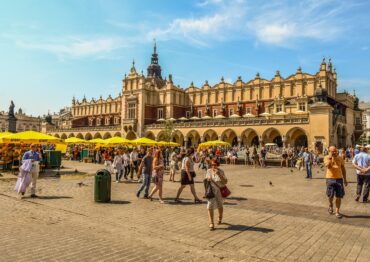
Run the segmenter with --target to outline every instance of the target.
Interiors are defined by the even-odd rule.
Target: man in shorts
[[[343,158],[339,157],[337,148],[334,146],[329,147],[329,152],[328,156],[325,156],[324,160],[324,164],[327,168],[326,178],[327,194],[329,202],[329,208],[328,210],[329,214],[334,214],[333,207],[333,201],[335,195],[335,200],[336,210],[335,214],[337,218],[342,218],[342,214],[340,213],[341,199],[345,196],[344,186],[347,186],[346,171],[344,166],[344,162]]]

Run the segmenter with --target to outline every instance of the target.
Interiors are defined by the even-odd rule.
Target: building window
[[[157,119],[163,119],[164,118],[163,109],[164,108],[158,108],[157,111]]]
[[[190,118],[190,111],[186,111],[186,118]]]
[[[229,111],[228,116],[229,114],[229,117],[234,114],[234,112],[233,108],[230,108]]]
[[[92,126],[93,124],[93,119],[91,117],[89,120],[89,126]]]
[[[356,117],[355,122],[356,125],[361,125],[361,118],[360,117]]]
[[[110,118],[108,117],[109,118],[105,118],[105,125],[109,125],[110,123]]]
[[[202,111],[200,109],[198,112],[198,117],[201,118],[202,118]]]
[[[212,116],[215,117],[217,116],[217,109],[213,109],[212,112]]]
[[[101,119],[99,117],[96,122],[96,125],[99,126],[101,125]]]
[[[117,125],[119,124],[119,119],[120,118],[116,117],[114,119],[114,124]]]
[[[251,108],[252,107],[246,107],[246,114],[251,114],[251,110],[252,112]]]
[[[302,111],[306,111],[306,104],[304,103],[299,103],[299,110]]]
[[[281,112],[282,112],[282,104],[277,104],[276,107],[276,113]]]
[[[136,105],[135,103],[131,103],[129,104],[128,105],[128,119],[135,119],[136,117]]]

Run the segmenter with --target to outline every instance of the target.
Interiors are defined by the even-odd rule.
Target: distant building
[[[129,73],[122,81],[122,91],[115,99],[109,95],[107,99],[99,98],[88,101],[85,97],[80,101],[73,98],[70,114],[64,120],[47,129],[47,133],[63,138],[74,136],[87,139],[121,136],[131,139],[143,136],[161,141],[165,136],[163,120],[174,121],[174,132],[171,140],[186,146],[197,146],[200,142],[218,139],[224,140],[234,145],[261,145],[272,142],[282,146],[306,146],[319,148],[335,145],[341,147],[354,144],[362,133],[361,111],[358,107],[358,100],[356,96],[343,92],[337,92],[337,75],[330,58],[327,64],[324,58],[314,74],[304,73],[299,66],[296,72],[284,78],[278,70],[271,80],[264,79],[257,73],[254,79],[244,82],[240,76],[234,83],[227,83],[222,76],[219,83],[212,86],[207,81],[198,88],[192,83],[184,89],[174,84],[171,73],[167,78],[163,78],[155,44],[150,64],[145,75],[143,71],[138,74],[134,62]]]
[[[21,108],[19,108],[19,109],[16,113],[15,111],[16,123],[16,132],[28,131],[29,130],[37,131],[41,132],[41,124],[42,120],[40,117],[36,117],[24,114]],[[7,131],[8,124],[7,122],[9,117],[8,112],[6,112],[2,111],[1,113],[0,111],[0,131],[2,132]]]
[[[359,108],[363,110],[362,120],[364,128],[364,132],[363,137],[365,141],[369,144],[370,144],[370,102],[362,102],[359,104]]]

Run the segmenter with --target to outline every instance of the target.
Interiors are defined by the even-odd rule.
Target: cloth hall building
[[[75,137],[87,139],[121,136],[131,139],[144,136],[152,139],[163,140],[165,121],[173,121],[172,140],[186,146],[195,146],[201,142],[219,139],[229,142],[234,145],[261,145],[267,143],[275,143],[281,146],[304,146],[321,148],[331,145],[343,146],[352,145],[362,133],[361,111],[358,107],[358,98],[345,92],[341,93],[337,92],[337,74],[330,59],[327,64],[324,58],[318,66],[318,72],[311,74],[303,72],[300,67],[291,75],[283,78],[277,70],[274,77],[268,81],[257,73],[254,79],[245,82],[239,76],[234,83],[229,83],[222,79],[212,87],[206,80],[202,86],[196,86],[192,83],[185,89],[173,84],[172,75],[163,78],[155,44],[154,50],[145,76],[143,72],[138,73],[133,62],[130,73],[123,78],[121,93],[116,97],[111,97],[88,100],[84,97],[81,101],[73,99],[70,112],[58,118],[58,122],[44,123],[43,132],[62,138]]]

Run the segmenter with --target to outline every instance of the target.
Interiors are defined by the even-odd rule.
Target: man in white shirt
[[[356,168],[357,180],[357,195],[355,199],[355,201],[359,201],[362,194],[363,196],[363,201],[365,204],[368,200],[370,184],[370,157],[368,153],[368,149],[365,147],[361,148],[360,149],[360,153],[359,153],[353,158],[352,165]]]

